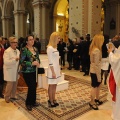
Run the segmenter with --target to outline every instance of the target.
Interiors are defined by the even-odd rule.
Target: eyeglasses
[[[17,42],[10,42],[13,43],[19,43]]]

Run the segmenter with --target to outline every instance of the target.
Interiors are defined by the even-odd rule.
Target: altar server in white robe
[[[109,59],[111,66],[111,68],[109,80],[108,84],[109,90],[112,96],[112,108],[113,106],[112,113],[112,119],[115,120],[120,120],[120,46],[118,49],[114,48],[114,47],[113,45],[109,45],[108,51],[109,53]]]

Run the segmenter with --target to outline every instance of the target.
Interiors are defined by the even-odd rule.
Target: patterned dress
[[[60,70],[59,60],[60,56],[59,58],[59,53],[57,49],[56,49],[51,46],[50,45],[47,49],[48,61],[49,64],[47,73],[48,83],[49,84],[57,84],[60,80],[61,77]],[[53,66],[56,76],[56,79],[52,78],[52,72],[50,68],[50,66]]]

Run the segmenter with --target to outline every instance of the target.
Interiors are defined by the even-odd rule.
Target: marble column
[[[35,20],[34,25],[34,32],[37,37],[39,37],[42,45],[41,47],[41,51],[44,51],[42,52],[46,51],[46,47],[48,40],[48,24],[49,14],[48,10],[49,6],[49,1],[34,0],[33,2],[34,12],[34,22]]]
[[[18,11],[14,11],[15,23],[15,35],[17,38],[22,37],[26,37],[27,33],[27,29],[26,31],[27,25],[26,27],[27,23],[26,25],[27,21],[27,14],[25,10],[16,10]]]
[[[3,32],[3,36],[8,38],[13,35],[12,30],[13,32],[12,28],[11,24],[12,25],[11,23],[12,19],[10,16],[2,16],[2,24]]]

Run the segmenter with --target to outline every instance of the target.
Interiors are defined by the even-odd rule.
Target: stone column
[[[27,33],[25,32],[27,31],[26,29],[27,27],[26,26],[27,22],[26,24],[27,20],[27,15],[25,10],[16,10],[18,11],[14,11],[15,23],[15,35],[17,38],[22,37],[26,37]]]
[[[46,47],[48,40],[48,24],[49,16],[49,12],[47,11],[49,7],[49,0],[48,1],[46,0],[47,1],[35,0],[33,1],[34,13],[34,22],[35,20],[34,24],[35,36],[36,34],[38,38],[39,37],[41,41],[42,46],[41,47],[41,51],[45,52],[46,51]]]
[[[34,14],[34,34],[38,35],[36,36],[40,38],[41,38],[41,16],[40,18],[41,14],[41,10],[40,1],[38,0],[33,0],[35,1],[31,4],[33,4]]]
[[[11,24],[11,20],[12,20],[10,16],[3,16],[2,19],[2,24],[3,32],[3,36],[9,38],[12,34],[13,36]]]

